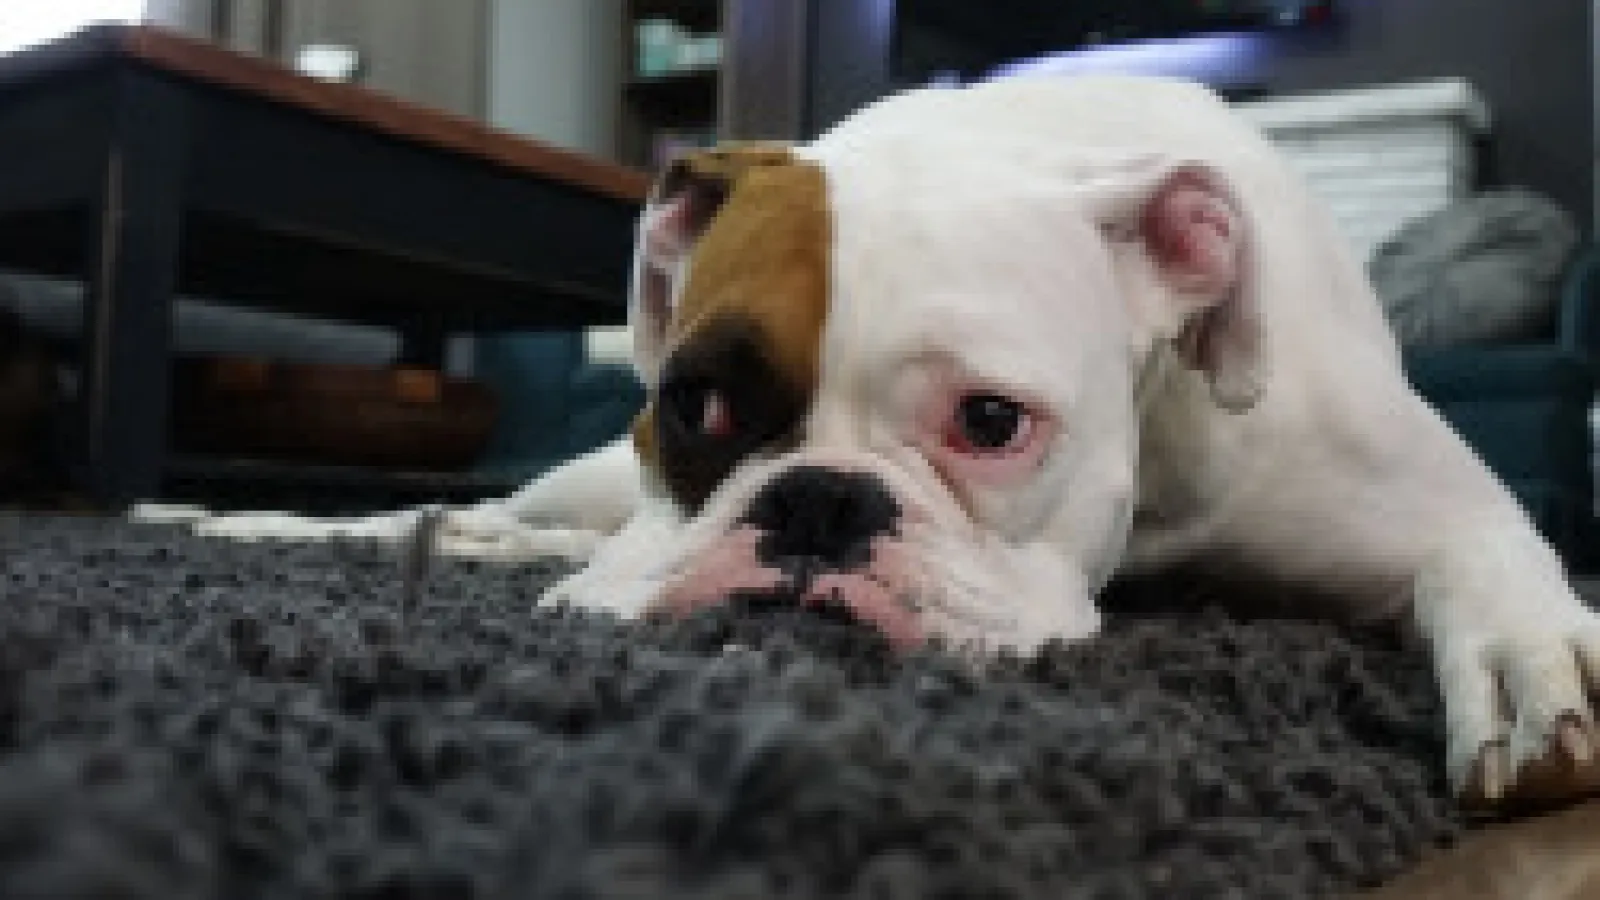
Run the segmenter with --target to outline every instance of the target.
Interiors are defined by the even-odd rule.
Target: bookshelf
[[[722,136],[723,61],[725,56],[723,0],[626,0],[623,31],[624,51],[618,134],[618,156],[621,163],[652,171],[682,150],[713,143]]]

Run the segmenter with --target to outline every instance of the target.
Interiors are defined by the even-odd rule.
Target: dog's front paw
[[[635,580],[618,580],[606,577],[606,573],[591,566],[574,573],[554,583],[540,598],[541,604],[565,606],[577,609],[610,612],[627,619],[637,618],[649,609],[660,588],[653,583]]]
[[[1445,707],[1449,775],[1461,798],[1470,804],[1563,800],[1600,789],[1600,741],[1596,734],[1593,689],[1600,684],[1600,618],[1574,602],[1572,608],[1515,610],[1477,622],[1457,621],[1434,630],[1432,636]]]
[[[636,516],[615,534],[597,539],[586,566],[553,585],[541,597],[541,603],[565,605],[578,608],[609,611],[625,618],[637,618],[653,607],[660,595],[664,584],[678,567],[676,562],[684,556],[680,523],[672,516],[657,510],[648,510]]]

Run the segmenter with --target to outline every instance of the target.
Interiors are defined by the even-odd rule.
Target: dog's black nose
[[[871,539],[894,532],[901,508],[881,480],[870,474],[813,466],[796,466],[773,479],[755,496],[741,521],[766,532],[756,548],[761,561],[781,568],[798,562],[838,569],[863,565],[869,561]]]

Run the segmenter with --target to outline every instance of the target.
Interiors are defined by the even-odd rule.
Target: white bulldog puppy
[[[631,614],[690,611],[740,592],[769,591],[842,608],[904,646],[937,636],[958,644],[1023,649],[1096,633],[1096,595],[1113,574],[1218,558],[1275,580],[1323,587],[1329,616],[1410,616],[1431,645],[1447,712],[1449,771],[1461,791],[1496,800],[1541,768],[1591,774],[1591,683],[1600,673],[1600,622],[1571,589],[1559,559],[1503,485],[1409,385],[1374,292],[1321,205],[1262,136],[1202,87],[1152,78],[1038,78],[892,95],[808,144],[730,146],[685,157],[663,174],[640,220],[631,303],[635,358],[650,399],[629,437],[556,470],[508,498],[451,515],[445,544],[513,556],[599,543],[587,567],[553,589],[552,597]],[[201,521],[211,533],[311,535],[320,525],[298,518],[271,523],[246,516]],[[329,527],[397,534],[408,515]],[[540,531],[556,520],[577,531]]]

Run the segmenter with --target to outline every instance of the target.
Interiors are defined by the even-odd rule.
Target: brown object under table
[[[361,88],[310,80],[270,62],[146,27],[98,26],[35,49],[0,58],[0,266],[84,280],[88,297],[82,348],[83,390],[70,467],[78,489],[103,506],[157,496],[186,466],[167,455],[172,298],[179,294],[398,329],[406,338],[406,363],[437,367],[449,333],[580,328],[622,322],[635,214],[649,183],[644,174],[518,138],[456,116],[417,107]],[[198,469],[216,474],[236,470],[202,459]]]

